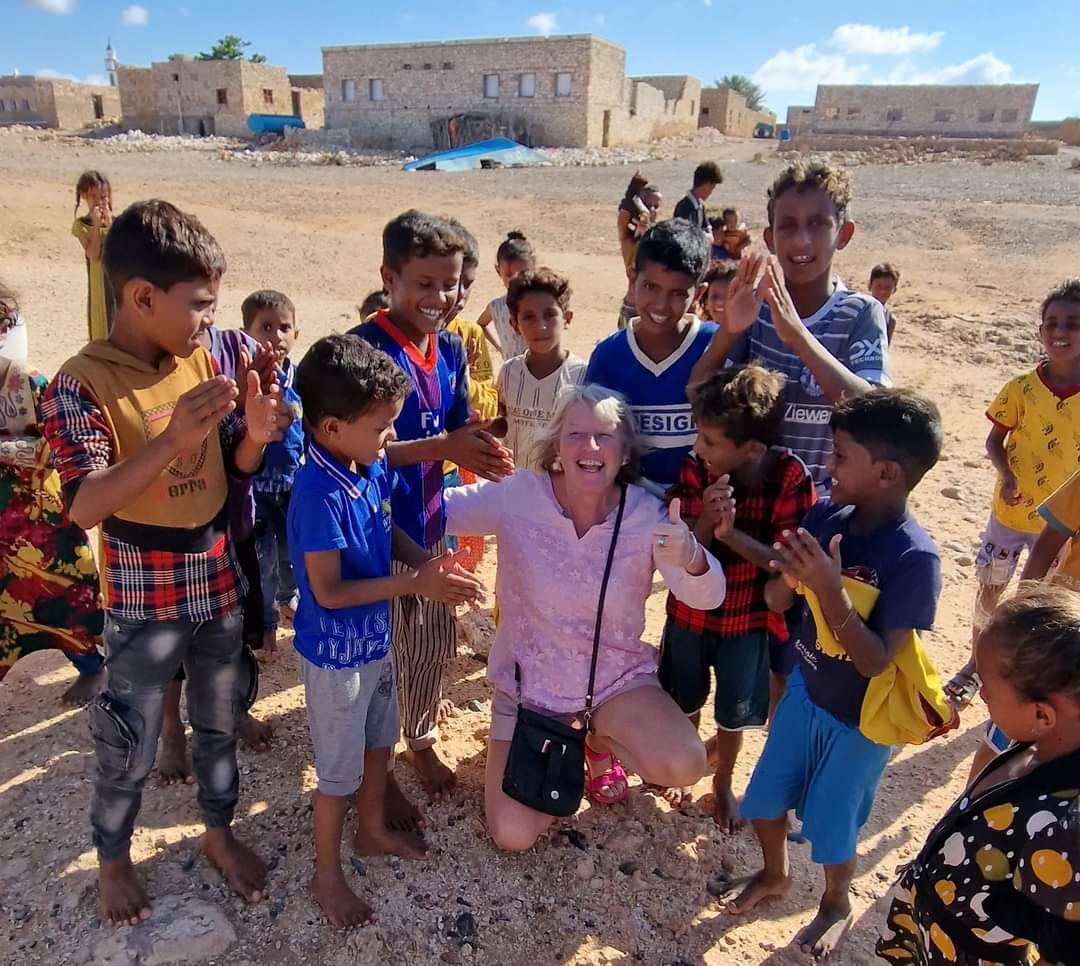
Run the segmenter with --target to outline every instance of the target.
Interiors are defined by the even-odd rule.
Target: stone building
[[[630,78],[625,75],[625,49],[593,35],[559,36],[323,47],[327,128],[341,130],[352,145],[428,150],[503,135],[531,145],[596,146],[634,143],[696,129],[700,82],[690,77]]]
[[[818,85],[810,128],[814,134],[933,136],[964,138],[1021,138],[1027,134],[1038,89],[1038,84],[1002,85]]]
[[[802,132],[811,130],[814,116],[814,106],[790,105],[787,109],[785,128],[790,131],[793,136]]]
[[[167,134],[213,135],[241,137],[250,135],[247,121],[251,114],[298,115],[312,126],[321,126],[322,112],[321,83],[313,90],[309,76],[303,77],[304,85],[294,85],[285,68],[241,60],[197,60],[187,55],[174,54],[166,62],[154,63],[148,68],[122,66],[117,69],[121,108],[121,124],[127,128]]]
[[[0,125],[24,124],[42,127],[74,130],[83,128],[95,122],[115,118],[120,115],[120,100],[116,89],[108,86],[85,84],[67,80],[29,76],[8,75],[0,77]]]
[[[749,108],[745,97],[736,91],[726,87],[702,88],[699,126],[714,128],[728,135],[736,137],[753,137],[759,125],[767,125],[770,129],[770,134],[775,129],[776,117],[773,112],[766,110],[753,110]]]

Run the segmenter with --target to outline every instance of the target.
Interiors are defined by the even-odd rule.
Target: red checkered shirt
[[[727,581],[727,590],[723,604],[713,611],[702,611],[689,607],[669,593],[666,612],[678,626],[697,633],[709,633],[724,637],[734,637],[765,628],[779,640],[787,640],[788,633],[783,614],[770,611],[765,602],[765,587],[771,575],[714,539],[708,547],[722,565]],[[815,501],[815,490],[812,478],[802,459],[783,449],[769,470],[767,475],[753,490],[743,491],[735,484],[736,517],[733,525],[744,534],[771,548],[783,530],[796,528]],[[680,498],[684,520],[693,527],[702,510],[704,490],[717,478],[710,478],[704,463],[691,452],[683,459],[678,480],[668,492],[668,499]]]
[[[219,516],[198,534],[199,544],[191,548],[189,531],[154,526],[170,549],[152,548],[124,537],[140,527],[111,519],[102,524],[103,580],[108,613],[132,621],[212,620],[236,610],[246,592],[246,583],[237,564],[228,535],[225,506]],[[114,445],[108,424],[93,396],[75,378],[61,371],[49,386],[42,402],[44,429],[69,507],[80,481],[92,472],[108,468],[114,462]],[[243,430],[243,421],[234,416],[218,424],[223,454],[231,454]]]

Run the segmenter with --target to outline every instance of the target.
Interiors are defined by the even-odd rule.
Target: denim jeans
[[[124,620],[106,612],[104,633],[108,687],[90,707],[90,720],[97,756],[97,772],[91,808],[92,839],[102,861],[126,856],[141,802],[143,785],[153,766],[160,732],[165,693],[182,664],[186,673],[189,716],[193,731],[193,763],[198,783],[198,802],[207,828],[229,826],[239,794],[235,736],[239,694],[242,612],[238,609],[227,616],[204,622],[178,621],[163,623]]]
[[[260,573],[263,604],[264,630],[271,630],[277,628],[278,620],[276,605],[296,606],[294,600],[297,590],[292,568],[288,554],[286,524],[291,493],[287,491],[280,493],[263,493],[255,491],[256,514],[255,533]]]

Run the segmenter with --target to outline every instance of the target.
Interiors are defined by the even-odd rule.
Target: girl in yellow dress
[[[88,336],[91,341],[107,338],[111,311],[111,301],[104,272],[102,258],[105,237],[113,219],[111,186],[107,178],[100,172],[91,170],[83,173],[77,182],[76,193],[75,219],[72,226],[72,234],[81,244],[86,259],[88,279],[87,316],[88,322]],[[84,201],[88,210],[86,215],[78,216]]]

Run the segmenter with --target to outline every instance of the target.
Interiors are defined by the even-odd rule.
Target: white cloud
[[[121,19],[123,23],[128,26],[145,26],[149,20],[149,15],[146,8],[138,4],[133,4],[123,9],[121,13]]]
[[[54,15],[66,15],[72,12],[74,4],[74,0],[25,0],[26,6]]]
[[[929,52],[937,48],[944,36],[943,32],[920,33],[911,31],[909,27],[886,28],[865,24],[844,24],[835,29],[830,40],[831,44],[850,54],[885,55],[903,56],[908,54]]]
[[[543,36],[548,36],[555,32],[557,28],[557,19],[555,14],[545,12],[534,15],[527,20],[528,26]]]
[[[892,71],[885,82],[897,84],[940,84],[957,85],[980,84],[1001,84],[1010,83],[1013,79],[1013,67],[995,56],[992,52],[984,52],[964,62],[925,70],[921,70],[906,62]]]
[[[849,63],[843,55],[821,53],[813,43],[795,48],[792,52],[783,48],[763,63],[753,75],[753,80],[768,91],[800,91],[811,90],[819,84],[856,84],[867,71],[867,66]]]
[[[44,79],[63,80],[95,85],[104,86],[108,84],[108,79],[99,74],[90,74],[81,78],[69,73],[62,72],[51,68],[42,68],[33,72],[33,76]]]

